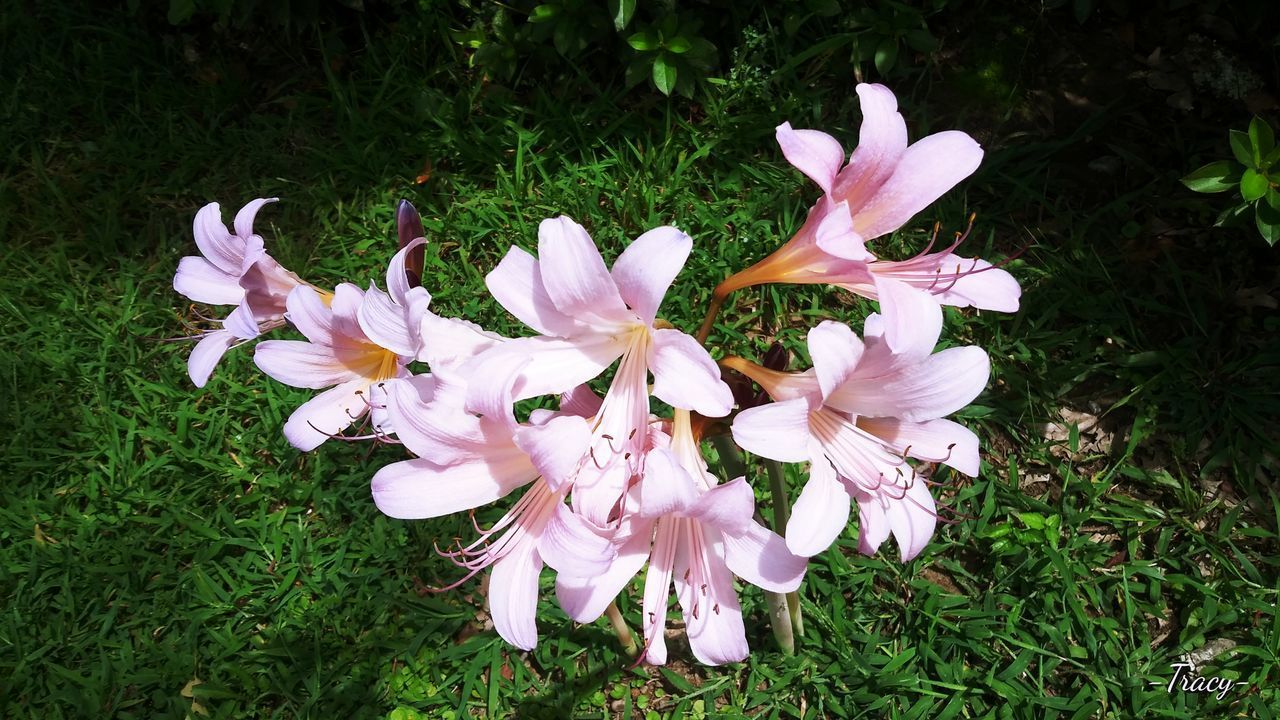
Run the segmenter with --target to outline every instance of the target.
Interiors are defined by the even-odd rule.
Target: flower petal
[[[590,448],[592,437],[591,429],[585,418],[569,415],[561,415],[539,425],[529,425],[519,428],[514,435],[514,443],[528,455],[530,460],[547,482],[552,491],[559,491],[567,481],[571,480],[575,472]],[[544,551],[544,558],[549,565],[556,566]]]
[[[891,531],[884,507],[884,501],[878,496],[874,496],[860,491],[855,494],[859,510],[859,550],[862,554],[870,556],[876,553],[881,545],[889,536]]]
[[[652,331],[652,341],[648,356],[648,365],[654,377],[652,395],[677,408],[692,410],[707,417],[721,417],[728,414],[733,405],[732,393],[721,377],[719,368],[704,348],[693,337],[673,328]]]
[[[255,348],[254,359],[255,365],[273,379],[293,387],[319,389],[358,379],[361,375],[336,356],[333,348],[303,341],[271,340],[259,343]]]
[[[365,414],[368,409],[364,393],[368,392],[368,382],[363,379],[356,379],[336,386],[314,397],[295,410],[290,416],[284,427],[285,436],[294,447],[304,452],[313,450],[332,436],[340,433]]]
[[[667,516],[658,520],[655,525],[653,547],[645,580],[642,604],[642,626],[647,648],[645,661],[654,665],[665,664],[667,653],[665,641],[665,629],[677,546],[676,527],[678,518]]]
[[[173,283],[174,290],[193,301],[216,305],[235,305],[240,303],[244,296],[244,290],[240,287],[237,276],[226,273],[201,256],[188,256],[181,258]]]
[[[604,530],[574,512],[564,503],[557,500],[554,512],[542,532],[538,548],[544,562],[558,572],[577,577],[593,577],[607,572],[616,554],[616,548]]]
[[[598,319],[607,323],[623,323],[635,315],[627,310],[596,246],[583,227],[566,216],[542,221],[539,227],[539,269],[546,291],[557,309],[562,313],[573,318],[586,317]]]
[[[942,311],[936,299],[927,291],[913,287],[903,282],[872,273],[884,321],[884,336],[889,348],[896,354],[918,356],[927,355],[934,347],[941,332],[943,321]]]
[[[937,519],[936,506],[925,482],[919,479],[907,485],[905,497],[900,500],[889,499],[885,509],[885,513],[889,526],[900,549],[902,561],[907,562],[919,555],[927,545],[935,529]]]
[[[477,459],[446,466],[421,458],[402,461],[383,466],[372,478],[371,487],[373,498],[380,511],[389,516],[400,519],[421,519],[439,517],[479,507],[497,500],[535,479],[536,471],[513,452],[500,457]]]
[[[838,538],[848,524],[851,502],[843,484],[839,482],[835,469],[825,456],[815,453],[811,464],[809,479],[792,509],[786,528],[786,546],[793,554],[809,557],[824,551]]]
[[[201,388],[205,386],[213,370],[222,357],[227,351],[239,339],[227,331],[215,331],[204,336],[193,349],[188,359],[188,374],[194,385]]]
[[[821,131],[805,129],[794,130],[788,121],[776,127],[776,139],[789,163],[798,169],[821,187],[824,193],[830,192],[833,183],[844,161],[844,150],[836,139]]]
[[[647,231],[630,244],[614,263],[611,274],[621,297],[643,322],[651,325],[654,321],[663,298],[677,274],[681,270],[693,247],[692,239],[688,235],[674,227],[664,226]]]
[[[755,498],[751,486],[746,482],[745,477],[739,477],[727,483],[717,485],[702,494],[688,511],[690,517],[704,524],[713,526],[724,533],[739,533],[748,531],[748,526],[754,522],[752,518],[755,510]]]
[[[287,318],[308,340],[315,344],[331,346],[338,344],[334,332],[333,313],[324,303],[318,292],[309,286],[299,286],[290,292],[287,301]]]
[[[363,302],[363,291],[356,285],[349,283],[340,283],[335,289],[330,305],[332,312],[335,335],[357,340],[363,340],[367,338],[359,324],[359,309]]]
[[[369,289],[365,292],[357,313],[358,322],[365,335],[374,343],[401,356],[416,357],[419,350],[416,339],[410,331],[406,309],[396,304],[390,295],[383,292],[371,283]]]
[[[760,456],[784,462],[801,462],[809,459],[809,402],[801,398],[763,405],[743,411],[735,417],[732,427],[733,440],[745,450]]]
[[[697,493],[693,479],[681,465],[669,449],[655,448],[645,455],[644,475],[640,484],[640,499],[639,516],[653,518],[670,514],[683,514],[691,508],[697,499]]]
[[[522,322],[543,335],[564,337],[573,334],[578,325],[571,316],[566,315],[556,308],[543,283],[539,262],[529,253],[519,248],[512,246],[497,267],[486,276],[486,285],[493,296],[504,308]]]
[[[219,203],[213,202],[201,208],[197,213],[193,222],[193,233],[195,241],[202,255],[213,265],[219,269],[238,278],[241,274],[243,261],[245,254],[245,240],[229,233],[221,218]]]
[[[507,340],[503,336],[487,331],[470,321],[454,318],[443,318],[425,309],[418,318],[422,346],[417,359],[431,364],[433,370],[459,368],[488,349]]]
[[[598,395],[586,384],[581,384],[562,394],[560,400],[560,412],[587,418],[593,417],[599,413],[604,400]]]
[[[741,611],[730,573],[724,559],[724,549],[717,530],[694,524],[694,528],[683,535],[676,557],[673,578],[678,598],[682,607],[690,647],[698,661],[710,665],[742,661],[749,653]],[[691,573],[696,562],[698,568],[696,576]],[[699,542],[692,541],[698,534],[702,535]]]
[[[836,199],[848,201],[855,215],[883,183],[891,177],[899,159],[907,147],[908,137],[905,121],[898,111],[896,98],[890,90],[882,85],[862,83],[856,87],[863,117],[859,133],[858,143],[848,165],[835,182],[832,194]],[[863,236],[869,239],[875,236]]]
[[[852,375],[863,353],[864,345],[854,332],[845,324],[833,321],[824,321],[809,331],[807,341],[816,376],[824,399]]]
[[[467,404],[468,410],[490,416],[510,412],[510,402],[548,394],[561,393],[597,377],[619,357],[625,348],[618,339],[605,335],[592,335],[580,340],[540,337],[513,339],[486,351],[474,361],[474,377],[485,378],[486,382],[470,384]],[[509,378],[513,395],[508,399],[494,389],[506,384]]]
[[[248,340],[255,338],[260,334],[258,325],[254,318],[254,313],[248,303],[241,303],[223,321],[223,328],[239,338]]]
[[[983,391],[989,377],[990,363],[988,356],[980,347],[968,346],[947,349],[932,355],[923,361],[898,368],[887,374],[868,378],[856,377],[846,382],[826,400],[828,406],[861,416],[895,417],[910,421],[925,421],[946,416],[966,406]]]
[[[388,411],[398,439],[414,454],[440,464],[447,465],[506,454],[522,458],[522,467],[533,468],[524,452],[515,446],[510,433],[501,422],[484,420],[464,411],[456,401],[450,401],[447,390],[442,391],[438,385],[427,397],[415,384],[393,383],[388,386]]]
[[[826,209],[814,232],[814,239],[820,249],[829,254],[842,259],[859,262],[867,262],[875,259],[875,256],[866,249],[864,240],[854,229],[850,208],[847,202],[842,202]]]
[[[504,640],[522,650],[531,650],[537,642],[536,614],[537,610],[539,577],[543,564],[534,542],[521,542],[514,551],[495,562],[491,572],[488,595],[489,609],[495,629]]]
[[[984,156],[981,147],[967,134],[957,131],[944,131],[924,138],[914,143],[902,153],[892,174],[860,207],[851,202],[854,212],[854,228],[863,238],[870,240],[892,232],[903,226],[910,219],[976,170]]]
[[[589,623],[600,617],[608,606],[637,574],[649,558],[654,522],[637,518],[632,520],[633,530],[626,535],[627,539],[618,549],[617,554],[605,572],[593,576],[575,577],[562,573],[557,576],[556,594],[562,608],[568,616],[578,623]]]
[[[942,263],[940,277],[936,287],[940,290],[935,296],[940,303],[960,307],[968,307],[1003,312],[1017,312],[1020,302],[1021,288],[1011,274],[1002,269],[996,268],[984,260],[952,256]]]
[[[879,418],[861,417],[856,421],[859,427],[883,440],[895,450],[921,460],[943,463],[971,477],[977,477],[980,468],[979,445],[978,436],[962,425],[946,419],[937,419],[924,422],[909,422],[891,418]]]
[[[753,520],[749,520],[742,532],[734,534],[726,532],[722,533],[725,550],[725,560],[730,570],[745,581],[771,592],[792,592],[798,588],[807,568],[807,558],[791,553],[784,539]]]
[[[235,234],[242,239],[246,239],[255,234],[253,230],[253,223],[257,213],[265,204],[277,202],[279,198],[259,198],[249,202],[238,211],[233,221]]]
[[[409,277],[406,271],[406,262],[409,254],[418,248],[426,244],[425,238],[419,236],[403,246],[393,257],[388,267],[386,278],[388,293],[395,302],[403,307],[408,307],[408,295],[413,288],[410,284]]]

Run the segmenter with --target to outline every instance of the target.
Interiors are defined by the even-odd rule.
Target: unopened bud
[[[400,200],[397,209],[397,221],[399,246],[401,250],[414,240],[425,236],[420,214],[408,200]],[[419,246],[409,253],[405,263],[406,274],[410,288],[421,286],[421,276],[423,271],[425,259],[425,246]]]

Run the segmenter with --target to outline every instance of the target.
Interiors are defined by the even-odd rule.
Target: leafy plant
[[[1237,224],[1252,210],[1257,229],[1267,243],[1274,246],[1280,238],[1280,192],[1276,191],[1280,183],[1280,168],[1275,167],[1280,158],[1280,148],[1276,144],[1274,132],[1268,123],[1257,116],[1251,122],[1247,131],[1230,130],[1230,144],[1235,160],[1221,160],[1210,163],[1194,171],[1181,180],[1192,191],[1203,193],[1223,193],[1238,188],[1242,202],[1222,212],[1214,226],[1225,226]]]

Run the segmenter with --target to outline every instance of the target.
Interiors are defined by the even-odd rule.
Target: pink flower
[[[879,314],[867,317],[863,342],[846,325],[828,321],[811,330],[807,339],[815,367],[803,373],[781,373],[765,369],[736,357],[724,362],[758,382],[776,402],[739,413],[731,427],[736,443],[751,452],[783,462],[810,462],[810,477],[794,507],[786,531],[787,546],[795,553],[811,557],[830,545],[847,524],[851,497],[859,505],[860,551],[871,555],[892,532],[906,562],[924,549],[936,525],[936,509],[925,480],[906,462],[907,457],[946,464],[972,477],[979,471],[978,440],[970,430],[943,417],[964,407],[981,392],[990,374],[987,354],[978,347],[958,347],[932,353],[938,334],[922,327],[905,337],[901,352],[892,352],[884,339],[885,326]]]
[[[617,360],[622,359],[593,426],[590,445],[572,473],[574,510],[602,527],[615,518],[615,510],[636,470],[648,434],[649,406],[648,374],[653,373],[653,395],[675,407],[694,410],[705,416],[724,416],[732,407],[732,395],[710,355],[690,335],[658,324],[656,316],[661,300],[692,249],[692,239],[673,227],[661,227],[644,233],[625,250],[609,272],[590,237],[581,226],[564,216],[540,223],[538,259],[514,246],[485,280],[492,294],[506,309],[541,335],[511,340],[486,351],[476,359],[476,374],[487,382],[471,384],[466,408],[489,417],[505,417],[512,424],[511,401],[567,391],[600,375]]]
[[[375,504],[388,516],[405,519],[437,517],[491,503],[526,485],[528,489],[509,511],[475,541],[446,554],[468,573],[450,588],[491,567],[488,602],[496,630],[506,640],[520,649],[531,649],[537,642],[536,614],[539,576],[545,562],[558,572],[590,577],[606,570],[616,551],[607,533],[571,511],[563,500],[571,488],[564,479],[583,452],[590,434],[587,420],[573,412],[593,412],[600,401],[589,393],[575,393],[562,404],[562,412],[535,411],[529,424],[511,425],[500,417],[479,417],[462,410],[466,391],[463,373],[437,372],[429,382],[399,383],[389,387],[389,411],[399,439],[419,457],[379,469],[371,483]]]
[[[629,491],[629,509],[617,534],[618,553],[606,572],[590,575],[562,572],[557,579],[557,595],[565,612],[580,623],[594,621],[648,560],[643,604],[646,662],[663,665],[666,661],[665,628],[668,602],[673,581],[694,656],[702,663],[715,665],[743,660],[748,652],[742,614],[732,579],[733,574],[771,592],[789,592],[797,589],[805,571],[806,560],[789,552],[783,539],[754,521],[754,494],[743,477],[722,485],[706,469],[686,411],[676,411],[670,448],[656,447],[647,452],[642,479]]]
[[[210,203],[198,211],[193,226],[194,237],[202,256],[189,256],[181,259],[173,284],[175,290],[193,301],[215,305],[237,305],[222,323],[222,329],[205,333],[192,352],[188,364],[189,375],[196,387],[203,387],[217,363],[234,343],[255,338],[262,332],[282,326],[286,298],[292,289],[305,283],[296,275],[282,267],[265,252],[263,239],[251,229],[258,209],[277,198],[259,198],[245,205],[234,218],[234,235],[223,224],[218,203]]]
[[[858,145],[846,165],[840,142],[817,130],[795,130],[787,122],[777,128],[777,139],[788,161],[821,186],[825,194],[811,210],[805,224],[792,240],[759,263],[729,278],[716,291],[721,296],[740,288],[766,282],[835,284],[857,294],[880,301],[889,344],[896,348],[907,324],[942,325],[941,304],[1011,312],[1019,307],[1020,288],[1010,274],[985,262],[952,254],[962,238],[946,250],[900,262],[880,260],[865,248],[868,241],[893,232],[975,170],[984,155],[979,145],[965,133],[950,130],[930,135],[908,146],[906,126],[892,93],[882,85],[862,84],[857,86],[864,115]]]

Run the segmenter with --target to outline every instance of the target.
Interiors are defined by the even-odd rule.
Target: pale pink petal
[[[695,525],[683,538],[676,556],[673,578],[678,598],[682,607],[689,642],[696,659],[703,664],[716,665],[744,660],[749,652],[742,615],[730,572],[725,562],[718,531]],[[702,566],[696,576],[691,573],[693,562]],[[701,533],[701,542],[692,542],[692,536]]]
[[[857,86],[863,120],[860,128],[858,142],[849,163],[836,180],[831,194],[838,200],[847,200],[856,215],[867,200],[893,173],[899,159],[907,147],[908,136],[905,121],[897,109],[897,102],[892,92],[882,85],[862,83]]]
[[[546,291],[557,309],[562,313],[574,318],[591,317],[610,323],[622,323],[635,316],[626,308],[595,244],[583,227],[564,215],[557,218],[542,221],[539,227],[539,269]]]
[[[524,453],[515,446],[509,433],[501,430],[501,423],[487,422],[469,413],[464,412],[460,406],[438,398],[434,389],[430,398],[424,399],[421,389],[407,383],[395,383],[388,387],[388,411],[398,439],[414,454],[440,464],[450,464],[503,454],[523,458],[523,466],[532,467]]]
[[[514,436],[514,443],[528,455],[530,460],[543,476],[552,491],[559,491],[566,482],[570,480],[588,452],[592,438],[591,428],[585,419],[577,416],[566,415],[552,418],[543,424],[525,426],[518,429]],[[544,556],[549,565],[555,566],[545,551]]]
[[[215,331],[204,336],[193,349],[188,360],[188,373],[195,387],[204,387],[214,368],[227,351],[239,339],[227,331]]]
[[[242,303],[233,310],[223,321],[223,328],[237,337],[245,340],[256,338],[259,334],[259,328],[252,309],[248,303]]]
[[[514,339],[489,349],[474,361],[474,377],[484,378],[485,382],[471,384],[466,405],[473,412],[495,416],[509,412],[510,402],[548,394],[558,394],[597,377],[621,355],[625,348],[622,341],[608,335],[593,335],[580,340],[539,337]],[[499,391],[509,378],[513,395],[508,400]]]
[[[669,514],[683,513],[690,509],[697,499],[697,490],[694,485],[694,480],[668,449],[656,448],[646,454],[643,478],[640,484],[640,501],[639,514],[643,517],[657,517]]]
[[[843,484],[839,482],[835,469],[824,455],[815,454],[811,463],[809,479],[793,507],[786,528],[786,543],[789,550],[797,555],[809,557],[824,551],[838,538],[848,524],[851,502]]]
[[[794,130],[788,121],[776,127],[776,139],[789,163],[795,167],[819,185],[824,192],[829,192],[844,160],[844,150],[836,139],[821,131],[805,129]]]
[[[402,461],[386,465],[375,474],[371,482],[372,497],[380,511],[389,516],[400,519],[420,519],[438,517],[479,507],[497,500],[533,480],[537,474],[527,462],[522,462],[516,454],[506,453],[504,457],[477,459],[446,466],[421,458]]]
[[[330,303],[333,319],[333,326],[336,334],[347,338],[363,340],[367,338],[359,325],[359,310],[363,302],[363,291],[352,283],[341,283],[335,288],[334,295]]]
[[[203,256],[213,265],[219,269],[238,278],[241,273],[245,250],[245,241],[231,234],[222,221],[219,204],[214,202],[206,205],[198,211],[193,222],[193,232],[195,241]]]
[[[863,417],[856,420],[859,427],[883,440],[896,451],[921,460],[943,463],[971,477],[976,477],[980,468],[979,445],[978,436],[962,425],[946,419],[936,419],[921,423],[902,421],[895,418],[877,418]]]
[[[807,568],[807,558],[792,553],[782,537],[751,520],[741,533],[734,534],[722,532],[726,563],[731,571],[745,581],[771,592],[792,592],[798,588]]]
[[[809,403],[804,399],[795,399],[758,406],[741,412],[735,417],[732,427],[733,440],[745,450],[760,456],[784,462],[801,462],[809,459]]]
[[[808,331],[807,343],[820,389],[824,398],[828,396],[852,375],[863,353],[864,344],[846,324],[827,320]]]
[[[885,375],[870,378],[856,377],[845,383],[826,400],[828,406],[858,415],[877,417],[895,417],[911,421],[925,421],[946,416],[968,405],[984,388],[989,377],[990,363],[988,356],[981,348],[968,346],[945,349],[920,362],[901,367]]]
[[[360,378],[359,374],[336,356],[332,348],[303,341],[270,340],[258,344],[255,349],[254,361],[258,368],[270,377],[292,387],[320,389]]]
[[[718,485],[703,493],[688,511],[690,517],[704,524],[713,526],[725,533],[745,533],[753,522],[752,518],[755,510],[755,498],[751,486],[746,482],[745,477],[739,477],[727,483]]]
[[[543,564],[534,542],[523,542],[512,552],[494,563],[490,576],[488,596],[489,609],[495,629],[502,638],[512,645],[523,650],[530,650],[538,643],[536,620],[539,577]]]
[[[559,572],[578,577],[593,577],[607,572],[617,552],[609,533],[574,512],[565,504],[557,500],[554,513],[543,529],[539,543],[539,552],[547,565]]]
[[[500,335],[487,331],[470,321],[454,318],[443,318],[425,309],[418,318],[422,348],[417,357],[418,361],[429,362],[433,369],[459,368],[488,349],[507,340]]]
[[[196,256],[181,257],[173,283],[174,290],[186,297],[196,302],[218,305],[238,305],[244,297],[244,290],[240,287],[237,276],[227,274],[202,257]]]
[[[885,338],[890,349],[899,355],[918,354],[922,348],[925,355],[932,350],[940,335],[943,322],[942,311],[936,299],[927,291],[913,287],[903,282],[882,276],[873,274],[884,323]]]
[[[425,238],[420,237],[408,243],[394,255],[388,267],[386,278],[388,293],[399,305],[405,307],[409,306],[408,298],[410,291],[414,289],[410,284],[408,275],[406,271],[406,261],[409,254],[419,247],[426,244]]]
[[[336,343],[333,324],[333,313],[325,304],[317,291],[307,286],[299,286],[289,293],[287,304],[287,318],[308,340],[315,344],[332,346]]]
[[[526,251],[513,246],[494,270],[486,276],[486,285],[493,296],[500,304],[519,320],[543,335],[564,337],[574,333],[579,324],[556,308],[543,283],[538,260]]]
[[[935,529],[937,520],[936,506],[926,483],[921,479],[917,478],[908,484],[905,497],[900,500],[889,498],[885,511],[888,524],[900,549],[902,561],[906,562],[916,557],[927,545]]]
[[[721,377],[719,368],[704,348],[691,336],[673,328],[653,331],[648,357],[648,365],[654,377],[652,395],[675,407],[694,411],[707,417],[721,417],[729,413],[733,405],[732,393]]]
[[[967,134],[957,131],[944,131],[924,138],[914,143],[902,153],[892,174],[861,207],[851,203],[854,208],[854,228],[863,238],[870,240],[892,232],[903,226],[910,219],[976,170],[982,160],[983,152],[979,145]]]
[[[611,274],[622,300],[647,324],[652,324],[665,294],[684,264],[693,246],[692,239],[686,234],[674,227],[664,226],[647,231],[628,246],[615,262]]]
[[[402,356],[416,357],[419,350],[416,339],[410,331],[406,309],[396,304],[390,296],[371,284],[365,293],[357,314],[358,321],[363,332],[374,344]]]
[[[336,386],[316,396],[295,410],[290,416],[284,427],[284,435],[294,447],[305,452],[313,450],[332,436],[341,432],[364,415],[368,408],[365,398],[368,391],[368,381],[357,379]]]
[[[878,550],[880,546],[890,535],[890,526],[881,499],[863,492],[859,492],[854,495],[858,503],[859,513],[859,543],[858,550],[865,555],[874,555]]]
[[[562,609],[573,620],[580,623],[589,623],[601,616],[607,607],[639,572],[649,558],[653,531],[653,521],[637,519],[631,521],[634,525],[626,540],[618,549],[616,556],[606,571],[593,576],[575,577],[562,573],[557,576],[556,594]]]
[[[873,261],[876,257],[866,249],[864,239],[854,230],[853,221],[848,203],[842,202],[825,210],[822,220],[818,224],[814,235],[815,243],[825,252],[836,257],[857,262]]]
[[[257,213],[266,204],[278,201],[278,198],[260,198],[251,201],[242,207],[237,213],[233,221],[235,234],[241,238],[246,239],[255,234],[253,230],[253,223]]]
[[[665,642],[665,629],[677,547],[676,527],[678,518],[667,516],[658,520],[655,525],[653,547],[645,580],[642,604],[642,625],[647,644],[645,659],[649,664],[664,665],[668,654]]]
[[[240,278],[239,284],[245,291],[246,300],[254,310],[255,316],[261,319],[280,316],[285,312],[287,305],[287,297],[292,290],[304,284],[296,275],[285,269],[264,253],[257,259],[248,265]],[[252,240],[260,243],[260,239],[255,235]]]
[[[1016,312],[1020,304],[1021,288],[1013,276],[1003,269],[995,268],[988,261],[952,256],[943,266],[934,288],[938,303],[960,307],[968,307],[1003,312]]]
[[[562,394],[560,400],[560,408],[561,412],[586,418],[593,417],[598,414],[602,406],[603,399],[585,383],[577,386]]]

